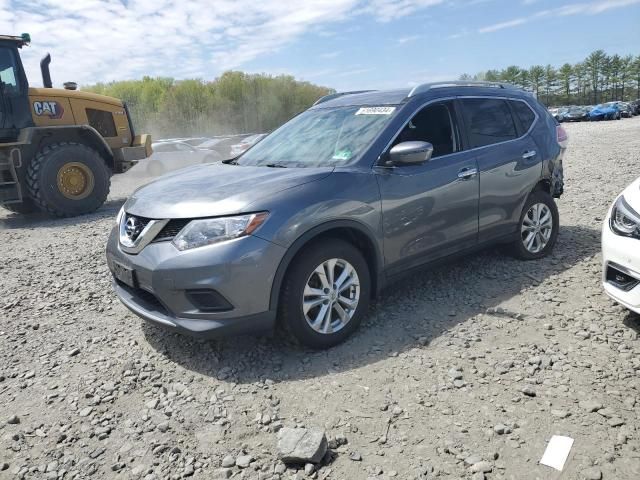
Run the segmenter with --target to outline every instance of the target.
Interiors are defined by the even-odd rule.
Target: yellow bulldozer
[[[126,103],[118,99],[77,90],[77,84],[66,82],[63,89],[53,88],[49,68],[51,58],[48,53],[40,63],[44,88],[30,88],[19,54],[20,49],[30,43],[29,34],[18,36],[0,35],[0,205],[9,210],[20,213],[28,213],[40,210],[56,216],[65,217],[80,215],[94,211],[104,203],[109,192],[111,174],[125,172],[140,160],[151,155],[151,136],[146,134],[136,135]]]

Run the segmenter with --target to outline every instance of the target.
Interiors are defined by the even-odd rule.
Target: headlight
[[[124,207],[123,205],[119,211],[116,217],[115,223],[116,221],[116,226],[119,226],[122,218],[125,212]]]
[[[266,219],[268,215],[267,211],[258,213],[237,216],[205,219],[193,220],[176,235],[172,242],[175,247],[182,251],[212,244],[248,235],[255,231]]]
[[[640,215],[631,208],[625,200],[624,196],[620,196],[614,205],[611,215],[611,227],[614,232],[620,235],[638,238],[640,238]]]

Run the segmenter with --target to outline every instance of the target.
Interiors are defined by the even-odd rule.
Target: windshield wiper
[[[265,166],[271,168],[288,168],[286,165],[273,163],[270,163],[265,165]]]

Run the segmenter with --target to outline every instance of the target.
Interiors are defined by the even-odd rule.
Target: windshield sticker
[[[394,112],[396,107],[361,107],[356,113],[356,115],[389,115]]]
[[[350,159],[352,155],[352,152],[348,150],[339,150],[334,153],[332,159],[337,160],[345,161]]]

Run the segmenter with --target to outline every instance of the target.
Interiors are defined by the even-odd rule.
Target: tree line
[[[141,80],[120,81],[96,84],[82,89],[119,98],[126,102],[137,131],[152,133],[155,138],[182,136],[208,136],[249,132],[267,132],[277,127],[312,105],[320,96],[335,92],[331,89],[297,80],[287,75],[248,74],[236,71],[230,71],[209,82],[200,79],[180,80],[145,77]]]
[[[621,56],[617,54],[609,55],[602,50],[596,50],[590,54],[581,62],[573,64],[565,63],[559,67],[538,65],[525,68],[513,65],[501,70],[488,70],[474,75],[464,74],[459,78],[463,80],[473,80],[496,81],[510,83],[532,92],[548,106],[574,104],[578,105],[597,104],[609,101],[626,100],[634,100],[640,98],[640,55],[635,57],[631,55]]]

